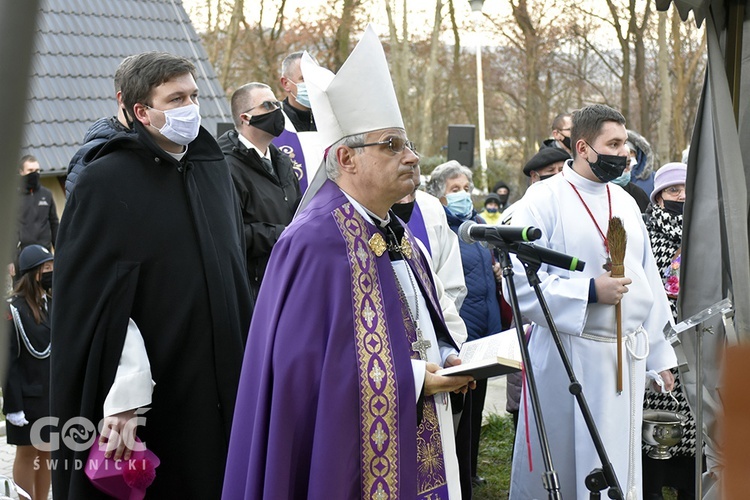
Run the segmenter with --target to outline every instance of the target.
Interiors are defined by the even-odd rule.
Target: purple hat
[[[686,183],[687,165],[684,163],[674,162],[663,165],[656,173],[654,179],[654,188],[650,196],[650,199],[652,203],[656,204],[656,196],[660,194],[665,188],[672,186]]]
[[[85,472],[94,487],[105,493],[119,500],[144,500],[146,489],[153,481],[155,477],[155,468],[159,465],[160,461],[154,453],[141,445],[142,450],[134,450],[129,460],[117,460],[104,457],[106,445],[99,445],[97,440],[90,450],[86,465]],[[140,440],[136,437],[136,443],[141,444]]]

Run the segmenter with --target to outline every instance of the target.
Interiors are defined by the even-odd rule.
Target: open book
[[[520,348],[515,327],[480,339],[465,342],[461,348],[459,354],[462,364],[437,371],[438,375],[471,375],[477,380],[504,375],[521,370],[522,360]]]

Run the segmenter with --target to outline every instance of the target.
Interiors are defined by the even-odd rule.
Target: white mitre
[[[347,136],[388,128],[404,128],[402,118],[384,51],[379,39],[372,27],[368,25],[361,39],[336,75],[330,71],[317,65],[308,53],[303,54],[301,68],[310,99],[312,109],[321,143],[327,147]]]
[[[317,143],[327,148],[344,137],[389,128],[405,128],[397,100],[384,50],[373,28],[368,25],[361,39],[336,75],[317,64],[307,52],[302,55],[301,66],[319,136]],[[296,215],[304,209],[326,180],[325,157],[308,186],[298,207]]]

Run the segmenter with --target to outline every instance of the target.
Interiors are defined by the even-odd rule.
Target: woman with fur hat
[[[19,272],[21,276],[15,285],[8,300],[9,306],[7,317],[10,333],[8,371],[3,388],[4,404],[3,410],[7,421],[7,442],[16,446],[16,454],[13,469],[13,477],[18,486],[30,495],[32,500],[47,499],[50,487],[49,451],[42,451],[33,445],[31,428],[37,420],[49,415],[50,398],[50,333],[49,312],[54,256],[41,245],[30,245],[22,250],[19,257]],[[42,442],[49,443],[49,426],[42,427]]]

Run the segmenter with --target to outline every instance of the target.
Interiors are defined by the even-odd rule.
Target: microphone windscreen
[[[470,232],[471,227],[475,225],[476,223],[472,221],[464,221],[459,227],[459,238],[466,243],[472,244],[477,241],[471,237]]]

